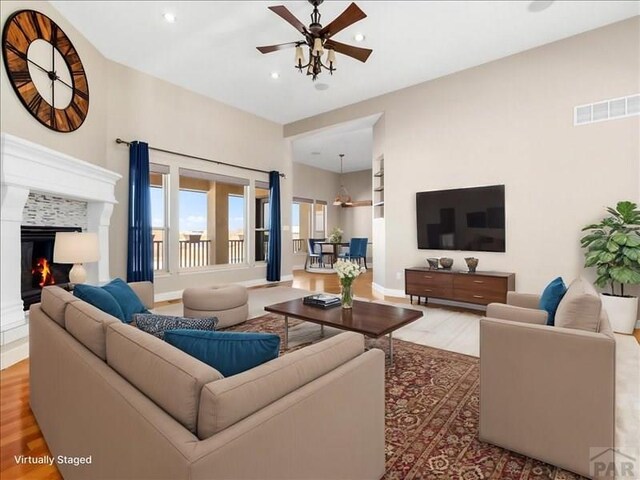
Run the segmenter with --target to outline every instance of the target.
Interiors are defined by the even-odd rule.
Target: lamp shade
[[[323,43],[321,39],[319,38],[315,38],[312,51],[313,55],[320,57],[324,52]]]
[[[100,258],[98,236],[92,232],[56,232],[54,248],[54,262],[62,264],[75,264],[89,262],[97,262]]]
[[[296,49],[295,58],[295,62],[296,66],[298,66],[304,64],[305,62],[304,56],[303,49],[301,46],[297,46]]]

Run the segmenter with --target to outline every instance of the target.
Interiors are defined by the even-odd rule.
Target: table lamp
[[[82,263],[95,262],[100,259],[98,237],[96,233],[88,232],[56,232],[54,248],[54,262],[61,264],[74,264],[69,273],[69,279],[72,284],[81,284],[86,281],[87,273]]]

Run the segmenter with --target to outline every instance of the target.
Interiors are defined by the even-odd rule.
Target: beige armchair
[[[487,309],[487,317],[480,320],[480,415],[479,436],[482,440],[543,461],[591,478],[589,466],[592,447],[614,447],[615,419],[615,341],[605,312],[600,307],[598,314],[600,319],[598,332],[546,325],[547,313],[538,309],[539,296],[509,292],[506,304],[490,304]],[[563,301],[571,305],[564,305],[563,316],[578,311],[587,303],[591,309],[596,303],[589,292],[582,290],[574,295],[569,295],[573,284]],[[559,307],[556,323],[561,312]]]

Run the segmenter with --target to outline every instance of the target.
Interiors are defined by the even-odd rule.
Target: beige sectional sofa
[[[89,465],[59,464],[64,479],[378,479],[384,474],[384,353],[377,349],[365,351],[363,336],[347,332],[286,355],[241,374],[226,378],[214,369],[153,336],[121,322],[59,288],[45,287],[41,303],[30,308],[30,405],[53,455],[92,458]],[[151,284],[130,284],[148,308],[152,307],[153,293]]]

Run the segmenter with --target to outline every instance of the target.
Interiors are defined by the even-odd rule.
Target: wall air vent
[[[640,93],[628,96],[578,106],[574,108],[574,125],[581,125],[633,116],[640,116]]]

